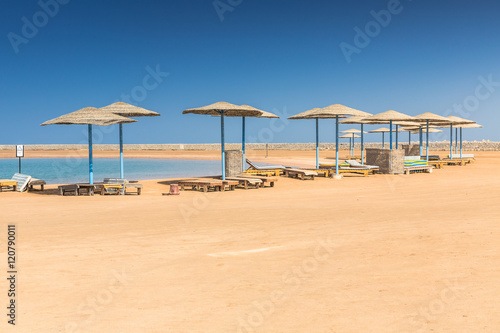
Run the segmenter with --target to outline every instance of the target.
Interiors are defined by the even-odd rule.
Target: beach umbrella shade
[[[243,169],[245,169],[246,161],[245,155],[246,147],[246,120],[247,116],[242,116],[242,149]],[[256,110],[261,112],[261,116],[257,117],[254,116],[254,118],[279,118],[280,117],[272,113],[257,109],[253,107],[246,105],[242,105],[242,107],[246,107],[250,109]],[[212,115],[216,117],[221,115]]]
[[[93,184],[93,164],[92,129],[92,125],[103,126],[107,126],[117,124],[130,123],[138,121],[92,107],[87,107],[71,113],[70,113],[45,122],[40,126],[53,125],[88,125],[89,156],[89,184]]]
[[[395,142],[397,148],[398,146],[399,141],[398,140],[399,126],[420,126],[421,124],[421,123],[409,121],[395,121],[394,120],[393,125],[396,125],[396,131],[395,135],[396,139]],[[411,132],[407,132],[409,133],[409,145],[411,145]]]
[[[117,102],[101,108],[101,110],[125,117],[151,117],[160,116],[160,114],[156,112],[152,111],[123,102]],[[123,151],[123,125],[121,122],[119,125],[119,135],[120,157],[120,178],[124,179]]]
[[[367,132],[370,133],[382,133],[382,148],[385,148],[385,145],[384,134],[391,131],[387,128],[382,127],[382,128],[377,129]],[[393,132],[395,131],[394,129]]]
[[[451,121],[450,125],[449,123],[450,129],[450,159],[453,159],[453,126],[455,126],[457,132],[457,125],[473,124],[475,123],[474,121],[454,116],[445,117]],[[455,140],[457,143],[457,135],[455,135]],[[446,128],[446,123],[445,126],[441,126]]]
[[[338,134],[339,118],[343,118],[351,116],[363,116],[368,114],[368,113],[358,110],[339,104],[335,104],[322,108],[316,108],[290,117],[287,119],[316,119],[316,126],[317,148],[317,156],[316,161],[317,167],[319,167],[318,150],[318,119],[336,119],[336,175],[339,176],[338,161],[338,142],[339,136]]]
[[[246,138],[245,129],[246,131],[246,126],[245,122],[246,116],[242,116],[242,144],[243,164],[243,165],[245,169],[246,161],[245,154]],[[274,119],[279,118],[279,116],[269,112],[257,109],[247,105],[242,105],[243,107],[247,107],[251,109],[256,110],[261,112],[261,115],[257,117],[259,118],[263,118]]]
[[[393,110],[389,110],[372,116],[366,117],[364,120],[371,124],[385,124],[389,123],[390,125],[389,131],[390,137],[390,149],[394,148],[393,147],[392,128],[393,122],[408,121],[412,121],[415,119],[410,116]]]
[[[314,117],[315,113],[316,112],[322,108],[315,108],[310,110],[309,110],[290,117],[287,119],[315,119],[316,137],[316,167],[318,170],[319,166],[319,119],[323,117],[318,116]]]
[[[452,121],[444,117],[429,112],[425,112],[427,113],[424,113],[414,117],[415,121],[420,122],[424,122],[426,126],[426,159],[428,162],[429,150],[429,127],[431,123],[434,124],[439,125],[448,124]]]
[[[184,110],[182,114],[198,114],[216,116],[220,116],[221,120],[221,147],[222,169],[222,179],[225,180],[225,150],[224,127],[224,117],[259,117],[262,115],[263,111],[257,109],[249,106],[241,105],[237,105],[225,102],[218,102],[213,104],[197,108],[193,108]]]
[[[346,130],[339,132],[342,133],[351,133],[349,134],[359,133],[361,134],[360,139],[361,137],[361,164],[364,164],[364,150],[363,146],[364,142],[364,136],[362,136],[368,132],[363,131],[363,124],[362,120],[365,116],[354,116],[341,120],[340,123],[345,124],[361,124],[361,130],[353,129]],[[352,145],[350,145],[350,150],[349,154],[354,157],[354,134],[352,137]]]
[[[462,148],[463,144],[462,143],[462,129],[465,128],[482,128],[483,126],[478,124],[474,122],[475,123],[461,124],[456,125],[460,130],[460,158],[462,158],[463,151]]]

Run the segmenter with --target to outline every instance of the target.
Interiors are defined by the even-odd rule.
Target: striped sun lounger
[[[413,172],[426,172],[431,173],[434,166],[428,165],[426,160],[416,159],[418,160],[405,160],[404,163],[404,172],[405,174],[409,174]]]

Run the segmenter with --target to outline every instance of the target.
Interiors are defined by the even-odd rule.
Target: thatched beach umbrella
[[[426,126],[426,159],[428,163],[429,149],[429,124],[431,123],[441,125],[450,123],[451,121],[444,117],[429,112],[425,112],[427,113],[424,113],[414,117],[416,122],[425,122]]]
[[[70,113],[45,122],[40,126],[53,125],[88,125],[89,156],[89,184],[93,184],[93,162],[92,139],[92,125],[103,126],[136,122],[137,120],[127,118],[99,109],[91,107],[87,107],[71,113]]]
[[[247,116],[242,116],[242,160],[243,170],[241,171],[244,171],[246,163],[246,159],[245,155],[246,151],[246,120]],[[242,107],[248,108],[250,110],[256,110],[261,112],[261,115],[257,117],[253,116],[255,118],[278,118],[280,117],[272,113],[257,109],[251,106],[246,105],[242,105]],[[221,116],[219,115],[212,115],[215,117]]]
[[[309,110],[290,117],[287,119],[315,119],[316,137],[316,167],[318,170],[319,166],[319,117],[318,116],[314,117],[315,113],[322,109],[320,108],[315,108],[310,110]]]
[[[334,104],[321,109],[317,108],[295,115],[288,118],[289,119],[316,119],[317,141],[317,167],[319,167],[318,148],[318,119],[336,119],[336,172],[337,178],[339,174],[338,165],[338,141],[339,137],[338,132],[339,118],[344,118],[348,116],[362,116],[366,114],[365,112],[359,110],[353,109],[343,105],[339,104]]]
[[[360,132],[361,134],[361,163],[363,166],[364,162],[364,134],[367,133],[363,131],[364,124],[367,123],[363,120],[368,116],[371,116],[372,114],[364,112],[363,111],[364,115],[360,116],[356,116],[350,117],[346,119],[341,120],[340,123],[347,124],[360,124],[361,128]],[[354,155],[354,149],[353,147],[353,151],[352,155]]]
[[[367,132],[370,133],[382,133],[382,148],[385,148],[385,140],[384,136],[386,132],[390,132],[391,131],[387,128],[386,128],[383,127],[378,129]],[[394,130],[393,131],[394,133]]]
[[[110,105],[100,108],[101,110],[125,117],[149,117],[160,116],[160,114],[156,112],[152,111],[123,102],[117,102]],[[119,125],[120,165],[120,178],[123,179],[124,177],[123,152],[123,127],[121,122]]]
[[[462,158],[463,151],[462,150],[462,129],[465,128],[480,128],[484,127],[480,125],[474,122],[475,123],[465,124],[460,124],[455,126],[459,128],[460,128],[460,158]]]
[[[183,114],[199,114],[217,116],[221,116],[221,147],[222,169],[222,179],[225,180],[225,150],[224,127],[224,117],[259,117],[262,115],[263,111],[253,108],[253,107],[241,105],[241,106],[225,102],[218,102],[207,106],[196,108],[187,109],[183,111]]]
[[[453,126],[455,125],[456,132],[455,139],[456,144],[455,145],[457,151],[457,134],[458,125],[472,124],[476,123],[474,121],[465,119],[459,117],[453,116],[452,116],[445,117],[451,121],[449,125],[450,127],[450,159],[453,159]],[[458,152],[456,151],[455,151],[456,154]],[[447,126],[443,126],[441,127],[445,127]]]
[[[351,134],[352,136],[352,145],[350,139],[349,154],[352,156],[354,156],[354,142],[355,134],[358,133],[362,135],[360,136],[355,136],[358,137],[363,138],[363,134],[367,132],[355,129],[350,129],[348,130],[340,131],[340,133]],[[361,148],[361,155],[363,161],[363,148]],[[339,122],[342,123],[344,122],[342,121],[350,120],[350,118],[348,118],[341,121]],[[356,116],[354,117],[350,117],[353,118],[362,118],[357,116]],[[346,124],[348,123],[346,122],[345,122]],[[362,144],[364,143],[362,142],[361,142]]]
[[[408,121],[394,121],[393,124],[396,125],[395,142],[396,147],[400,146],[399,145],[399,142],[398,135],[400,131],[399,128],[399,126],[420,126],[420,123],[416,122]],[[411,132],[409,132],[409,145],[411,145]]]
[[[390,149],[394,148],[393,147],[392,132],[392,126],[394,121],[412,121],[415,119],[412,117],[393,110],[388,111],[384,112],[365,118],[364,120],[372,124],[385,124],[390,123],[389,135],[390,133]]]
[[[342,133],[346,133],[340,137],[343,138],[350,137],[349,144],[349,154],[352,156],[354,156],[354,139],[356,138],[360,138],[362,137],[354,133],[363,133],[359,130],[355,129],[352,129],[348,130],[339,132]]]
[[[242,116],[242,143],[243,163],[243,168],[245,169],[246,161],[245,154],[246,138],[245,129],[246,131],[246,126],[245,122],[246,116]],[[266,118],[270,119],[275,118],[279,118],[279,116],[269,112],[263,111],[247,105],[242,105],[242,107],[247,107],[250,109],[256,110],[261,112],[261,115],[257,117],[260,118]]]

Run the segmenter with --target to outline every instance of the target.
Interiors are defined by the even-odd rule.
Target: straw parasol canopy
[[[339,123],[346,124],[370,124],[364,120],[366,117],[372,115],[370,114],[366,115],[368,116],[353,116],[339,121]]]
[[[123,102],[117,102],[101,108],[99,109],[110,112],[121,116],[128,117],[145,117],[160,116],[160,114],[156,112],[152,111]]]
[[[279,118],[279,117],[271,113],[263,111],[247,105],[237,105],[221,101],[210,105],[197,108],[185,109],[182,114],[198,114],[216,116],[220,116],[221,120],[221,143],[222,175],[222,179],[225,180],[225,149],[224,126],[224,117],[242,117],[242,142],[243,160],[245,160],[245,117]]]
[[[392,110],[390,110],[381,113],[366,117],[364,120],[371,124],[385,124],[390,122],[391,121],[414,121],[414,117]]]
[[[414,117],[414,121],[421,122],[426,122],[443,125],[441,124],[448,124],[448,126],[451,122],[451,120],[445,117],[435,114],[428,112],[425,113],[421,114]]]
[[[339,132],[342,133],[361,133],[361,131],[356,129],[348,129],[350,130],[346,130]],[[365,130],[363,133],[367,133]]]
[[[407,127],[402,129],[402,130],[407,131],[409,131],[413,133],[419,133],[420,127]],[[435,128],[429,128],[429,133],[433,133],[444,132],[441,130],[439,130]],[[427,130],[426,128],[422,128],[422,132],[425,133],[427,132]]]
[[[92,107],[87,107],[45,122],[40,126],[53,125],[87,125],[88,127],[89,164],[89,184],[93,184],[93,164],[92,141],[92,125],[105,126],[119,124],[136,122],[136,120],[127,118],[113,113]]]
[[[218,102],[210,105],[197,108],[193,108],[184,110],[182,114],[194,114],[215,115],[219,115],[223,113],[225,117],[260,117],[264,111],[245,105],[241,105],[241,106],[225,102]]]
[[[345,134],[341,136],[338,137],[341,138],[360,138],[360,136],[356,134]]]
[[[475,124],[475,121],[470,120],[454,116],[447,116],[449,117],[445,117],[450,120],[454,126],[454,127],[458,127],[455,125],[471,124]]]
[[[310,110],[308,110],[290,117],[287,119],[293,119],[291,120],[298,119],[312,119],[316,118],[319,110],[321,110],[321,108],[314,108]]]
[[[476,123],[472,124],[465,124],[457,125],[454,127],[463,128],[483,128],[483,126]]]
[[[382,128],[377,129],[367,132],[370,133],[384,133],[389,132],[391,131],[387,128],[382,127]],[[398,131],[402,131],[401,127],[400,129],[399,127]],[[393,129],[393,132],[397,131]]]
[[[137,122],[137,120],[131,119],[96,108],[92,107],[87,107],[45,122],[41,124],[41,126],[52,125],[89,125],[106,126],[116,124]]]
[[[326,116],[334,118],[338,115],[341,119],[341,116],[367,116],[371,114],[355,109],[339,104],[334,104],[332,105],[331,105],[321,109],[322,110],[317,113],[320,115]]]
[[[115,114],[126,117],[149,117],[160,116],[160,114],[156,112],[152,111],[123,102],[117,102],[101,108],[99,109],[105,111]],[[124,172],[123,149],[123,128],[121,123],[119,129],[119,136],[120,158],[120,178],[123,179],[124,177]]]

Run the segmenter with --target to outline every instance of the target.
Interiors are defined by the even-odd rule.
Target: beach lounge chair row
[[[10,179],[4,179],[0,180],[0,193],[4,189],[9,189],[13,191],[23,192],[30,190],[34,190],[34,186],[40,186],[43,192],[45,184],[47,183],[43,180],[32,178],[31,176],[17,173]]]
[[[140,195],[143,189],[143,185],[136,182],[130,182],[125,179],[105,178],[103,182],[92,184],[81,183],[64,185],[58,186],[59,194],[64,196],[65,194],[70,193],[76,195],[76,196],[84,194],[92,196],[96,193],[103,195],[108,194],[123,195],[133,193]],[[132,192],[130,190],[131,188]]]

